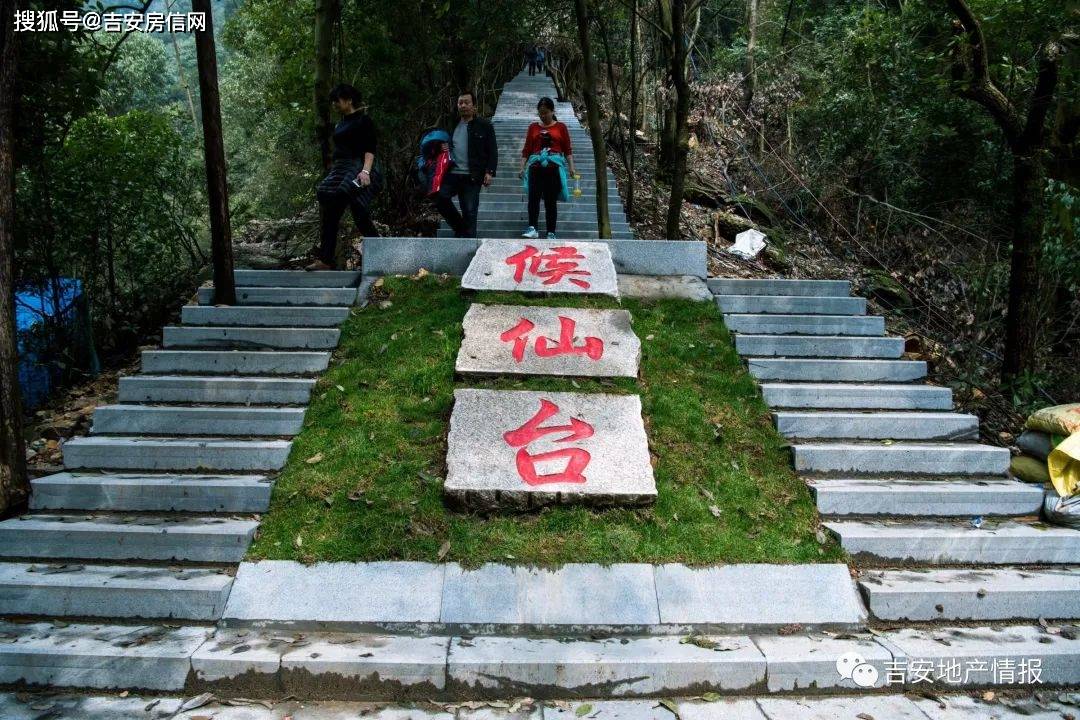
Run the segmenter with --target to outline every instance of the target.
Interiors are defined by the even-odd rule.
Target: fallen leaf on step
[[[323,460],[324,457],[322,453],[318,453],[308,458],[305,462],[308,464],[315,464]]]
[[[582,717],[586,715],[593,710],[593,706],[587,703],[579,706],[575,711],[575,715],[578,717]]]
[[[982,699],[987,702],[993,701],[996,696],[995,692],[989,690],[982,693]]]
[[[680,717],[676,703],[674,701],[667,699],[659,699],[659,705],[670,711],[676,718]]]
[[[875,720],[873,716],[868,713],[860,713],[855,716],[861,720]]]
[[[177,712],[180,713],[198,708],[208,704],[216,698],[212,693],[204,693],[197,696],[190,698],[181,705]]]

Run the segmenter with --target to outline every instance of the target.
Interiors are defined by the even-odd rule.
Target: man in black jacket
[[[481,186],[489,186],[496,174],[498,153],[494,129],[488,120],[476,116],[476,98],[473,92],[467,91],[459,95],[457,102],[459,122],[451,134],[450,152],[453,168],[443,180],[436,201],[436,206],[458,237],[477,237],[477,218]],[[456,196],[459,200],[460,213],[451,200]]]

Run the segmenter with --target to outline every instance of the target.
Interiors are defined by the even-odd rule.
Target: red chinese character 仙
[[[558,342],[543,336],[536,339],[535,348],[537,356],[544,358],[567,354],[576,355],[584,355],[595,361],[603,356],[604,344],[601,338],[590,336],[585,337],[583,345],[577,346],[573,345],[576,323],[571,317],[559,316],[560,334]],[[535,328],[535,324],[523,317],[515,326],[500,335],[502,342],[513,342],[512,355],[517,363],[522,361],[529,339],[529,333]]]

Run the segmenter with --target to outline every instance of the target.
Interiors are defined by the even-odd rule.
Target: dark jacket
[[[490,173],[494,178],[496,174],[498,159],[498,152],[494,128],[488,119],[475,117],[468,124],[468,155],[469,175],[473,182],[482,183],[485,173]],[[454,128],[452,125],[447,132],[453,137]],[[451,139],[451,149],[453,144]]]

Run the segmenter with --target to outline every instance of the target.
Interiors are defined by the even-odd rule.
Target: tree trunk
[[[341,5],[339,0],[315,0],[314,32],[315,54],[313,99],[316,121],[316,134],[319,145],[324,172],[330,169],[332,161],[331,140],[333,129],[329,103],[329,95],[331,88],[332,64],[332,53],[334,29],[340,20]]]
[[[680,221],[684,195],[689,144],[689,132],[688,123],[690,107],[690,89],[687,77],[687,56],[688,50],[684,35],[684,25],[685,15],[684,0],[672,0],[671,6],[673,26],[672,47],[670,71],[676,96],[675,104],[674,151],[670,196],[666,224],[666,238],[673,239],[681,239]]]
[[[14,0],[0,0],[0,118],[0,516],[25,501],[29,494],[18,379],[14,294],[14,125],[16,42],[12,19],[18,3]]]
[[[677,124],[675,104],[669,92],[662,100],[662,105],[658,107],[659,129],[658,174],[664,178],[670,177],[674,168],[674,162]],[[673,79],[670,74],[673,60],[674,46],[674,37],[672,0],[657,0],[658,24],[659,28],[657,44],[667,86],[671,90]]]
[[[177,41],[175,33],[170,33],[171,42],[177,67],[178,79],[181,86],[185,93],[193,125],[197,123],[198,120],[194,105],[193,96],[190,85],[187,80],[182,64]]]
[[[1014,155],[1011,264],[1002,376],[1007,380],[1034,370],[1037,349],[1039,312],[1042,297],[1038,270],[1041,240],[1043,232],[1043,188],[1045,184],[1045,172],[1039,159],[1031,155]]]
[[[630,89],[629,112],[629,144],[627,170],[627,200],[625,209],[627,217],[632,216],[634,211],[635,185],[636,136],[638,129],[639,81],[640,67],[639,49],[641,45],[640,23],[638,17],[638,0],[631,0],[630,21]]]
[[[205,30],[195,32],[195,38],[199,75],[205,162],[208,193],[215,304],[236,305],[226,163],[222,132],[215,44],[210,0],[192,0],[192,11],[205,14]]]
[[[751,108],[756,90],[756,60],[755,56],[757,40],[757,35],[759,0],[747,0],[747,44],[745,62],[744,93],[744,106],[748,115],[751,114]]]
[[[591,47],[586,0],[574,0],[574,4],[578,30],[579,45],[583,56],[585,78],[583,92],[587,113],[587,119],[593,150],[596,181],[596,201],[599,239],[611,239],[611,227],[608,204],[607,167],[607,155],[601,124],[597,94],[597,66]]]

